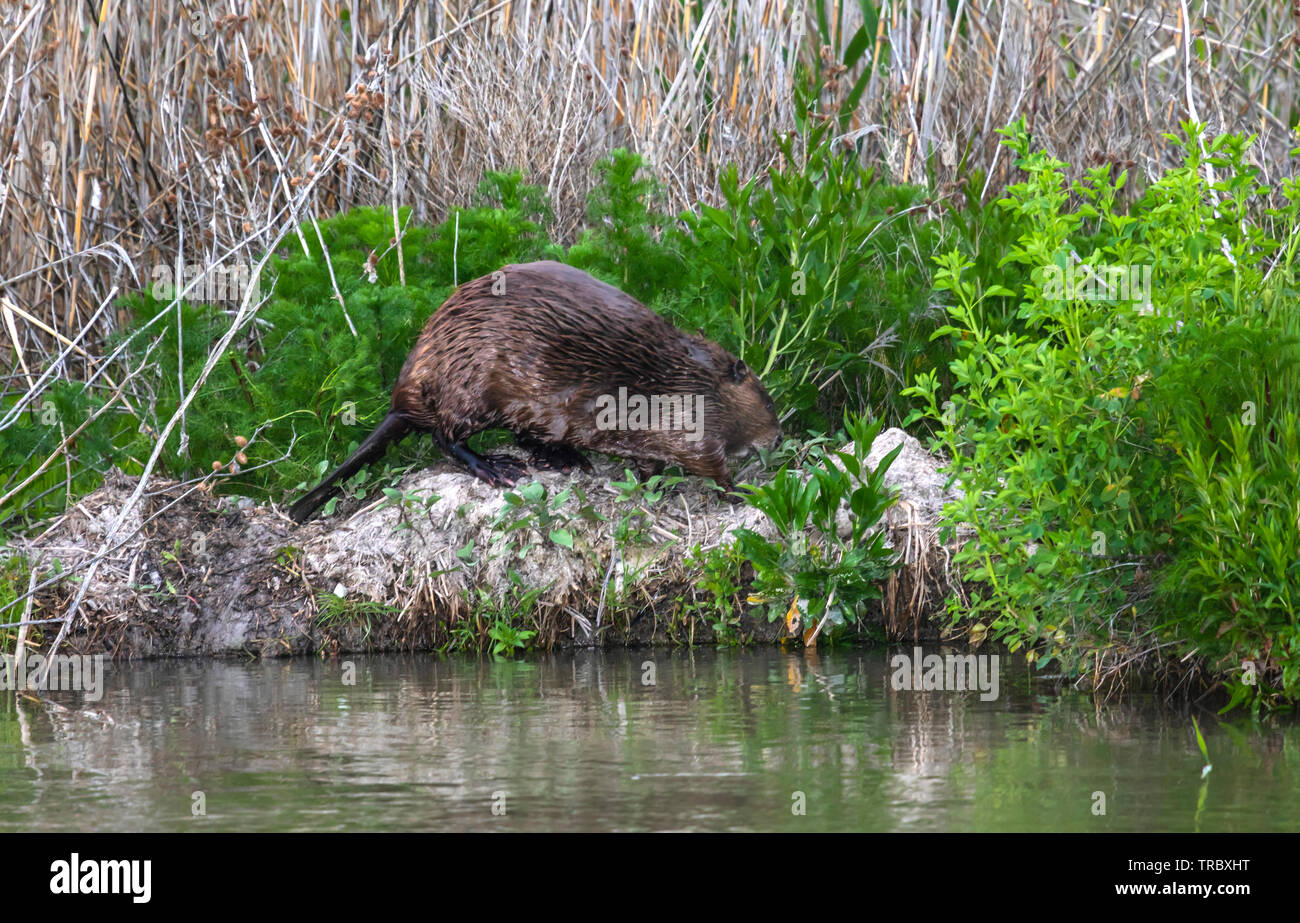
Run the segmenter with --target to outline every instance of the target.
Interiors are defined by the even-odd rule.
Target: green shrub
[[[92,388],[78,382],[55,381],[35,404],[23,410],[0,435],[0,497],[6,496],[26,481],[28,485],[0,506],[0,527],[17,530],[16,521],[32,523],[62,511],[69,497],[76,498],[98,487],[111,466],[122,456],[125,447],[138,439],[133,421],[111,408],[92,419],[105,405],[107,392],[102,383]],[[70,470],[60,455],[46,465],[65,439],[70,439],[69,452],[77,460]],[[0,400],[0,417],[6,414],[18,403],[16,394]]]
[[[577,243],[570,248],[565,258],[570,264],[602,278],[646,304],[672,299],[680,294],[684,266],[674,235],[664,233],[674,222],[656,209],[661,190],[656,180],[644,173],[643,158],[624,149],[617,149],[597,163],[595,170],[601,181],[590,191],[587,203],[588,226]]]
[[[479,186],[474,207],[454,210],[454,214],[433,230],[426,253],[435,277],[443,285],[459,284],[494,272],[504,265],[544,259],[563,259],[563,249],[547,239],[544,229],[553,217],[544,190],[524,182],[522,170],[507,172],[488,172]]]
[[[921,188],[882,184],[853,152],[833,151],[831,124],[805,115],[800,135],[780,139],[784,162],[768,171],[764,185],[755,177],[742,185],[733,167],[719,179],[724,208],[701,205],[699,214],[685,213],[680,248],[688,272],[682,297],[667,310],[683,329],[698,328],[732,350],[756,370],[781,408],[795,416],[794,429],[825,432],[844,410],[902,418],[898,384],[905,369],[918,360],[927,367],[927,339],[937,322],[928,316],[927,262],[938,235],[934,227],[915,223],[903,214],[923,201]],[[881,346],[897,341],[903,345],[886,350]]]
[[[979,620],[1014,649],[1030,644],[1041,666],[1060,657],[1067,672],[1079,671],[1099,650],[1151,636],[1187,651],[1216,652],[1214,666],[1226,670],[1237,656],[1260,659],[1290,697],[1295,695],[1295,623],[1289,593],[1244,592],[1246,584],[1284,581],[1297,547],[1282,521],[1296,490],[1300,456],[1290,438],[1297,397],[1269,387],[1293,376],[1300,350],[1282,310],[1259,310],[1270,291],[1289,287],[1296,226],[1294,203],[1283,215],[1289,240],[1284,263],[1274,263],[1282,251],[1250,218],[1261,191],[1241,137],[1220,136],[1202,153],[1198,129],[1185,125],[1184,163],[1156,181],[1125,215],[1116,208],[1116,194],[1127,178],[1098,168],[1070,188],[1061,163],[1029,148],[1022,124],[1006,131],[1027,181],[1010,186],[1001,204],[1029,228],[1003,260],[1027,275],[1015,324],[1001,324],[984,302],[1014,295],[994,277],[972,280],[973,261],[954,251],[940,258],[935,285],[952,292],[951,324],[938,333],[951,336],[958,354],[949,367],[955,383],[946,403],[936,374],[921,374],[910,393],[924,399],[953,459],[951,471],[966,495],[950,515],[975,527],[978,536],[956,556],[965,576],[983,584],[962,619]],[[1059,290],[1076,252],[1082,265],[1151,268],[1150,307]],[[1157,593],[1141,575],[1168,565],[1175,576]],[[1228,542],[1257,542],[1251,553],[1223,557],[1217,548]],[[1239,424],[1244,408],[1256,408],[1259,423],[1244,431]],[[1246,509],[1257,517],[1254,528],[1244,532]],[[1211,186],[1207,165],[1220,177]]]
[[[1228,674],[1234,702],[1262,703],[1280,693],[1292,698],[1300,684],[1300,632],[1297,625],[1300,596],[1300,419],[1288,412],[1274,437],[1266,437],[1260,427],[1233,423],[1230,443],[1206,456],[1199,448],[1187,451],[1184,477],[1193,493],[1181,511],[1177,531],[1179,551],[1163,580],[1166,620],[1162,634],[1184,633],[1210,665]],[[1245,664],[1268,661],[1278,664],[1281,683],[1271,683],[1266,675],[1248,683],[1240,674]]]

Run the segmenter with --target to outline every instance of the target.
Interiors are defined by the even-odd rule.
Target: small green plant
[[[777,531],[777,540],[768,540],[752,530],[736,529],[738,553],[751,562],[754,570],[753,592],[770,621],[794,611],[811,627],[840,626],[863,616],[865,603],[880,596],[878,583],[892,571],[894,555],[885,545],[884,532],[875,527],[893,501],[883,481],[886,472],[902,445],[888,453],[873,471],[866,463],[867,454],[882,425],[845,415],[845,430],[853,442],[853,451],[818,451],[800,471],[784,466],[768,484],[751,488],[745,502],[766,514]]]
[[[362,629],[362,641],[368,642],[372,629],[372,620],[376,618],[393,618],[401,613],[400,607],[369,600],[341,597],[333,593],[319,593],[316,598],[318,609],[316,621],[319,626],[327,630],[335,631],[351,627],[358,627]]]
[[[446,642],[439,647],[439,653],[466,651],[477,649],[478,643],[478,635],[474,619],[464,618],[451,623],[448,627],[448,634]]]
[[[476,616],[487,623],[486,636],[493,656],[501,656],[527,650],[537,633],[535,629],[524,627],[533,617],[536,603],[547,587],[527,587],[522,577],[512,569],[509,573],[510,586],[501,600],[496,600],[487,589],[480,587],[474,591],[477,597]]]
[[[535,480],[515,490],[504,493],[505,504],[495,520],[496,527],[506,536],[526,530],[545,536],[553,543],[569,549],[574,548],[574,537],[569,525],[572,517],[563,509],[574,495],[573,487],[566,487],[553,497],[548,497],[547,487],[539,481]],[[518,552],[521,557],[537,543],[530,539]]]
[[[491,652],[495,656],[501,656],[508,653],[512,654],[527,648],[529,641],[536,635],[535,631],[519,628],[511,624],[506,620],[502,619],[492,623],[488,630],[488,635],[492,642]]]
[[[631,469],[624,468],[624,480],[613,480],[610,485],[618,491],[617,504],[622,511],[614,528],[615,541],[621,546],[638,544],[646,542],[651,532],[654,520],[651,508],[662,500],[667,491],[686,481],[685,477],[677,475],[653,475],[641,482]]]
[[[739,638],[737,631],[740,620],[739,600],[741,589],[741,558],[736,545],[719,545],[704,551],[698,543],[686,555],[684,562],[687,568],[699,575],[691,589],[689,598],[683,601],[682,613],[683,619],[701,619],[709,625],[720,643],[737,642]]]
[[[380,489],[385,498],[379,507],[381,509],[388,506],[396,507],[400,512],[401,518],[393,531],[399,531],[411,528],[412,524],[408,514],[413,510],[423,510],[427,512],[441,497],[432,491],[406,490],[390,487],[385,487]]]

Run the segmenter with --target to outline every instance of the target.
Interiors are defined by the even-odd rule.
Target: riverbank
[[[423,646],[502,653],[572,644],[740,641],[789,633],[807,647],[848,636],[919,636],[926,621],[1024,654],[1042,674],[1122,688],[1138,673],[1183,691],[1217,687],[1252,711],[1293,707],[1300,694],[1300,280],[1300,198],[1289,127],[1296,69],[1216,66],[1199,75],[1154,19],[1073,21],[1032,5],[1012,11],[934,8],[923,20],[897,9],[837,25],[788,10],[759,28],[713,11],[663,31],[614,56],[555,39],[563,19],[457,20],[450,58],[433,67],[423,38],[453,40],[441,27],[369,17],[363,45],[335,41],[325,25],[248,20],[171,43],[147,76],[99,82],[99,105],[20,123],[11,187],[34,197],[9,211],[18,261],[0,295],[0,347],[9,358],[0,415],[0,648],[88,643],[131,656]],[[344,484],[351,499],[328,525],[292,530],[278,513],[354,450],[388,411],[394,383],[421,328],[462,283],[535,260],[559,260],[617,287],[684,331],[699,331],[759,373],[787,435],[748,514],[778,531],[756,531],[690,483],[548,477],[501,495],[419,476],[430,455],[409,439]],[[821,453],[874,425],[901,426],[944,453],[962,497],[945,509],[977,538],[948,548],[891,535],[910,562],[897,578],[873,528],[886,499]],[[60,99],[79,58],[54,51],[61,36],[137,22],[127,14],[89,22],[83,9],[67,21],[38,12],[14,24],[42,53],[24,73],[35,98]],[[220,65],[195,83],[194,57],[239,55],[245,29],[276,44],[301,26],[297,47],[334,48],[304,82],[283,81],[285,58],[255,54],[234,86]],[[1291,25],[1252,8],[1226,35],[1212,16],[1183,29],[1251,62],[1273,60]],[[503,83],[445,62],[515,60],[501,48],[528,48],[542,97],[455,106]],[[144,112],[118,92],[148,85],[171,99],[227,99],[222,111]],[[1259,102],[1222,117],[1223,79],[1237,80],[1234,98]],[[1105,61],[1132,58],[1137,40],[1151,65],[1140,74]],[[1084,34],[1094,53],[1081,72],[1071,49]],[[606,15],[637,32],[646,12]],[[473,128],[473,112],[499,115],[489,132]],[[1034,74],[1031,98],[1004,74]],[[983,87],[948,80],[955,73],[988,75]],[[835,519],[846,499],[854,512],[846,532]],[[736,59],[734,47],[782,49]],[[75,234],[50,233],[75,213]]]
[[[531,632],[524,646],[544,649],[611,645],[772,643],[810,627],[754,615],[741,579],[730,594],[703,585],[706,556],[742,527],[771,538],[773,528],[761,512],[747,505],[726,503],[691,478],[656,497],[618,485],[622,467],[610,459],[596,459],[596,473],[539,473],[523,504],[442,461],[405,479],[387,498],[296,526],[279,507],[212,493],[192,484],[154,478],[114,535],[110,531],[139,482],[120,473],[14,548],[43,584],[28,620],[45,622],[31,639],[48,644],[69,606],[93,560],[100,559],[69,628],[64,651],[136,658],[184,656],[280,656],[334,652],[435,650],[501,634]],[[951,553],[938,539],[943,504],[957,496],[945,488],[941,461],[900,429],[879,434],[867,458],[871,465],[902,444],[884,482],[899,498],[880,525],[902,560],[866,619],[846,628],[847,637],[930,641],[939,637],[945,598],[952,592]]]

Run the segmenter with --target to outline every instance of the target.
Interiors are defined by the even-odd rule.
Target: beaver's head
[[[733,456],[747,455],[753,448],[773,448],[780,442],[781,430],[772,399],[760,380],[744,362],[728,355],[728,362],[718,386],[719,432],[725,443],[726,454]]]

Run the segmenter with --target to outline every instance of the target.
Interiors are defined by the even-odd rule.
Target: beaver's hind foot
[[[473,475],[491,486],[499,488],[513,487],[528,475],[528,469],[519,459],[507,454],[496,454],[480,455],[467,447],[464,442],[449,443],[435,436],[435,440],[442,450],[465,466]]]
[[[540,470],[568,473],[577,467],[590,474],[595,471],[589,460],[579,451],[570,445],[544,443],[524,437],[517,438],[517,443],[529,452],[531,466]]]

